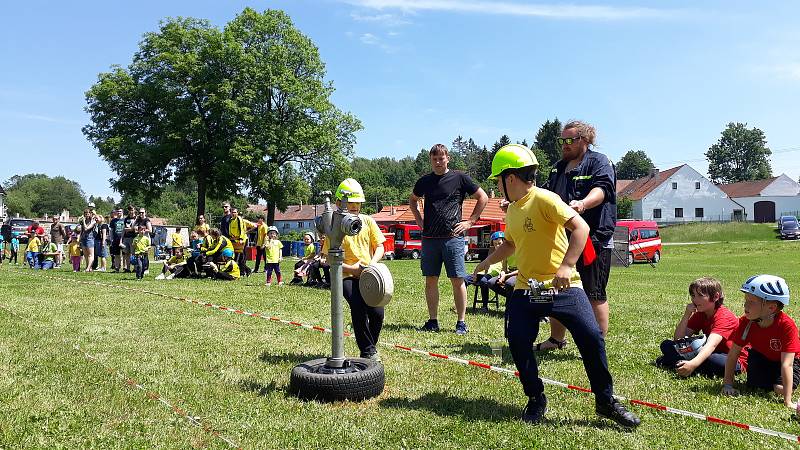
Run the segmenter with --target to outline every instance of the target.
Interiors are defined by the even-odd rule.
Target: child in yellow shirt
[[[282,277],[280,269],[280,263],[282,259],[282,253],[283,243],[278,239],[278,229],[274,226],[269,226],[267,235],[268,239],[265,243],[265,252],[266,256],[265,269],[266,276],[265,285],[271,285],[272,273],[275,272],[277,277],[277,285],[283,285]]]
[[[73,272],[80,272],[81,252],[80,244],[78,241],[77,237],[74,233],[70,238],[68,244],[68,248],[71,264],[72,262]]]

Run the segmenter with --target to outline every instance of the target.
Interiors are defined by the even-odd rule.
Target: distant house
[[[325,204],[307,205],[289,205],[284,213],[276,209],[275,212],[273,225],[276,226],[281,234],[293,231],[310,231],[315,232],[315,218],[324,212]],[[265,216],[266,214],[266,206],[258,205],[248,205],[247,210],[250,212]]]
[[[751,220],[758,223],[773,222],[781,215],[798,215],[800,211],[800,183],[783,174],[779,176],[762,180],[743,182],[722,185],[718,186],[732,199],[743,206],[747,220]]]
[[[731,200],[725,192],[690,166],[686,164],[663,171],[653,169],[649,175],[629,182],[618,182],[617,197],[629,197],[633,201],[632,218],[640,220],[653,220],[660,223],[674,223],[679,222],[745,220],[745,208],[735,201]]]
[[[379,225],[390,225],[400,223],[415,223],[415,219],[408,205],[398,205],[394,206],[386,206],[380,211],[372,216]],[[500,207],[500,203],[503,199],[499,197],[490,197],[486,206],[480,216],[481,220],[493,222],[505,222],[505,214]],[[466,219],[470,217],[477,203],[476,199],[466,198],[462,205],[462,219]],[[424,199],[420,202],[419,209],[420,213],[424,213]]]

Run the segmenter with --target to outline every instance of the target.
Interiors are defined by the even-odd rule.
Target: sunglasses
[[[579,141],[582,137],[579,137],[575,138],[557,138],[557,141],[558,145],[565,145],[563,144],[571,145],[575,142]]]

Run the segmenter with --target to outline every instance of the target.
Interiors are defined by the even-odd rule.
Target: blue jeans
[[[38,268],[40,263],[39,262],[39,258],[40,256],[39,252],[34,252],[26,251],[26,260],[30,267],[33,268]]]
[[[147,253],[139,254],[134,256],[134,262],[136,277],[138,279],[142,279],[144,276],[144,271],[148,269],[149,265],[149,259]]]
[[[710,377],[724,377],[725,365],[727,358],[727,353],[713,353],[692,373]],[[670,340],[663,340],[660,346],[661,351],[663,356],[661,360],[661,365],[668,367],[674,367],[677,362],[683,360],[674,348],[674,341]],[[737,360],[735,371],[738,374],[741,370],[740,364]]]
[[[505,318],[506,324],[506,337],[526,396],[539,400],[544,392],[543,382],[538,374],[538,364],[532,347],[539,332],[540,317],[553,317],[560,321],[570,332],[583,359],[583,363],[597,404],[608,404],[613,398],[613,382],[608,367],[604,340],[585,292],[579,288],[569,288],[554,296],[554,301],[547,303],[535,303],[530,301],[528,291],[522,290],[515,290],[507,302]]]

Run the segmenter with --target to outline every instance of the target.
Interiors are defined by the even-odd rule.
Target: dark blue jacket
[[[585,210],[582,216],[589,226],[592,239],[602,243],[607,241],[612,237],[616,223],[617,216],[616,197],[616,176],[614,167],[605,155],[588,149],[581,162],[574,168],[565,174],[567,161],[559,160],[551,171],[545,188],[558,194],[564,202],[568,203],[573,200],[583,200],[593,188],[598,187],[603,190],[605,198],[602,204],[594,208]],[[565,192],[556,191],[560,177],[566,177]]]

